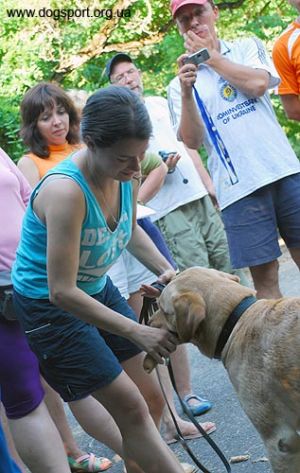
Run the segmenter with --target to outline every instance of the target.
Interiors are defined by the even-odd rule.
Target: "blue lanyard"
[[[230,181],[232,185],[233,185],[239,182],[239,180],[232,162],[227,149],[215,125],[211,116],[207,110],[195,86],[193,84],[193,88],[197,104],[201,114],[204,123],[208,132],[213,145],[219,157],[229,176]]]

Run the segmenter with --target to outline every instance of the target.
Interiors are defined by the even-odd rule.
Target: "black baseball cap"
[[[124,61],[128,62],[133,63],[133,61],[129,55],[125,53],[118,53],[112,57],[106,64],[105,68],[106,74],[110,80],[113,68],[117,63]]]

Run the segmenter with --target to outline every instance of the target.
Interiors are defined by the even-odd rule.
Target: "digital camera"
[[[178,153],[175,151],[168,152],[166,151],[159,151],[158,153],[160,157],[161,157],[164,162],[168,159],[168,157],[172,155],[176,155]]]
[[[183,63],[186,64],[191,63],[196,65],[196,66],[208,60],[210,57],[208,50],[205,48],[203,48],[198,51],[188,56],[189,57],[184,58]]]

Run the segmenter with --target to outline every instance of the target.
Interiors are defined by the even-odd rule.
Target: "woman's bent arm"
[[[167,356],[167,352],[175,349],[175,340],[169,333],[163,330],[142,326],[124,317],[100,303],[77,287],[76,283],[79,263],[81,229],[85,214],[85,202],[82,192],[76,184],[67,178],[63,184],[61,180],[49,182],[36,198],[34,209],[47,226],[47,267],[48,275],[49,295],[51,302],[85,321],[111,333],[124,336],[134,342],[156,358],[159,363],[163,363],[162,356]]]

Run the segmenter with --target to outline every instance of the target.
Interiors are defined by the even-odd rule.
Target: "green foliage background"
[[[57,80],[64,88],[73,88],[84,89],[91,92],[107,84],[104,72],[106,62],[111,55],[120,51],[129,52],[143,71],[144,84],[146,93],[152,95],[164,95],[166,86],[176,73],[176,59],[183,50],[183,44],[171,20],[168,0],[117,0],[113,1],[59,0],[51,0],[46,2],[42,0],[12,0],[8,2],[0,0],[0,144],[15,161],[21,156],[24,150],[18,135],[19,125],[19,104],[25,91],[30,87],[43,80]],[[220,3],[220,17],[218,25],[220,35],[228,39],[240,36],[256,35],[262,39],[270,52],[275,38],[295,18],[296,13],[286,0],[272,0],[268,1],[254,0],[232,0],[232,2]],[[108,19],[104,12],[102,18],[77,18],[68,20],[64,18],[8,18],[7,9],[19,8],[52,9],[84,9],[88,7],[114,11],[123,9],[126,14],[123,18]],[[299,123],[286,120],[278,97],[272,97],[276,112],[296,152],[300,156]]]

